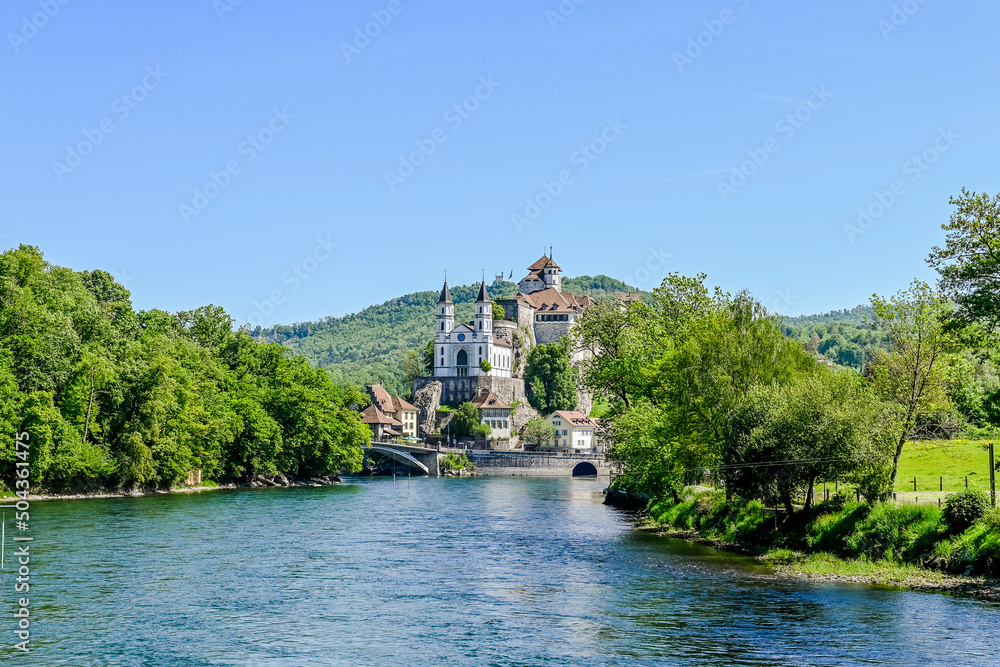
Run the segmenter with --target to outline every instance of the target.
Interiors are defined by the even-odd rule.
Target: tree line
[[[873,504],[891,495],[903,446],[910,439],[953,432],[960,428],[995,426],[1000,399],[996,382],[1000,346],[995,335],[1000,308],[1000,198],[964,191],[951,202],[957,209],[944,229],[949,232],[945,247],[933,249],[928,261],[942,276],[937,287],[915,280],[909,288],[887,298],[873,295],[867,325],[857,331],[870,334],[865,363],[843,367],[817,363],[815,337],[794,336],[748,292],[731,294],[705,286],[705,275],[687,277],[671,273],[655,291],[652,303],[599,303],[588,311],[574,332],[572,343],[592,353],[583,370],[583,381],[608,404],[613,446],[608,454],[624,470],[618,484],[630,490],[678,498],[686,484],[711,480],[721,483],[731,495],[783,505],[791,512],[793,499],[805,493],[807,506],[812,503],[811,490],[817,481],[838,479],[851,483]]]
[[[0,254],[0,461],[14,462],[14,433],[30,434],[30,469],[34,485],[52,491],[83,491],[103,488],[170,487],[198,468],[206,480],[239,481],[277,472],[298,477],[328,475],[344,469],[359,469],[370,433],[351,408],[368,400],[359,390],[336,386],[325,371],[311,367],[304,358],[290,358],[278,343],[257,343],[247,331],[233,331],[234,320],[221,308],[212,305],[173,314],[158,310],[134,311],[129,292],[105,271],[76,271],[47,263],[38,248],[24,245]],[[3,465],[0,481],[11,488],[14,465]]]

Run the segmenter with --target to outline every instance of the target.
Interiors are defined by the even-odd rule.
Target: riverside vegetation
[[[745,291],[734,295],[704,286],[705,276],[669,275],[654,293],[653,303],[597,304],[573,332],[574,343],[593,354],[583,371],[583,380],[604,404],[611,428],[609,457],[621,468],[608,497],[643,498],[656,525],[688,530],[761,554],[807,552],[828,571],[833,557],[852,559],[854,571],[874,563],[924,566],[945,571],[1000,576],[1000,518],[995,510],[987,511],[981,489],[950,495],[942,512],[935,507],[893,505],[890,497],[899,483],[900,459],[909,441],[963,430],[973,435],[993,434],[1000,425],[999,340],[995,334],[1000,318],[1000,265],[993,260],[1000,243],[1000,197],[963,192],[953,200],[945,248],[933,248],[928,261],[942,276],[937,287],[918,281],[892,297],[872,296],[865,351],[854,368],[816,362],[816,337],[782,329],[783,323]],[[835,480],[850,485],[853,494],[817,504],[815,484]],[[775,515],[763,515],[762,504],[783,510]],[[705,484],[725,491],[692,491]]]
[[[135,312],[128,291],[104,271],[75,271],[47,263],[38,249],[24,245],[0,254],[0,463],[0,485],[14,488],[15,432],[30,435],[30,467],[33,490],[62,493],[170,488],[198,468],[206,480],[244,482],[258,475],[317,477],[360,468],[370,432],[350,406],[368,401],[359,390],[336,386],[325,371],[312,368],[304,358],[289,358],[279,344],[257,344],[246,331],[234,331],[232,318],[215,305],[173,314],[158,310]]]

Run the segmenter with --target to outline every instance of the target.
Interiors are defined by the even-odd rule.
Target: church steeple
[[[483,335],[491,335],[492,331],[492,303],[486,289],[485,281],[483,279],[475,305],[476,310],[475,317],[475,333]]]
[[[437,323],[436,338],[441,340],[454,329],[454,307],[446,277],[440,296],[437,308]]]

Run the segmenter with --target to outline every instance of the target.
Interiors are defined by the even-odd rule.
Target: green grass
[[[939,477],[943,477],[944,493],[965,489],[965,477],[968,476],[968,487],[989,490],[989,464],[988,453],[981,448],[989,441],[959,440],[912,441],[905,444],[900,462],[894,491],[914,493],[913,478],[917,478],[917,496],[922,492],[939,492]]]
[[[803,574],[818,577],[834,577],[864,580],[889,585],[940,584],[945,580],[945,574],[915,565],[883,560],[875,562],[864,559],[845,560],[827,553],[816,553],[798,558],[789,559],[783,550],[776,550],[765,555],[763,559],[766,563],[777,564],[791,561],[794,570]]]

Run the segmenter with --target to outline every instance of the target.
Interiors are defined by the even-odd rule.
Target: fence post
[[[917,490],[917,480],[916,476],[914,476],[913,481],[914,488],[914,492],[918,491]]]
[[[943,476],[940,476],[939,479],[939,491],[943,491]]]

